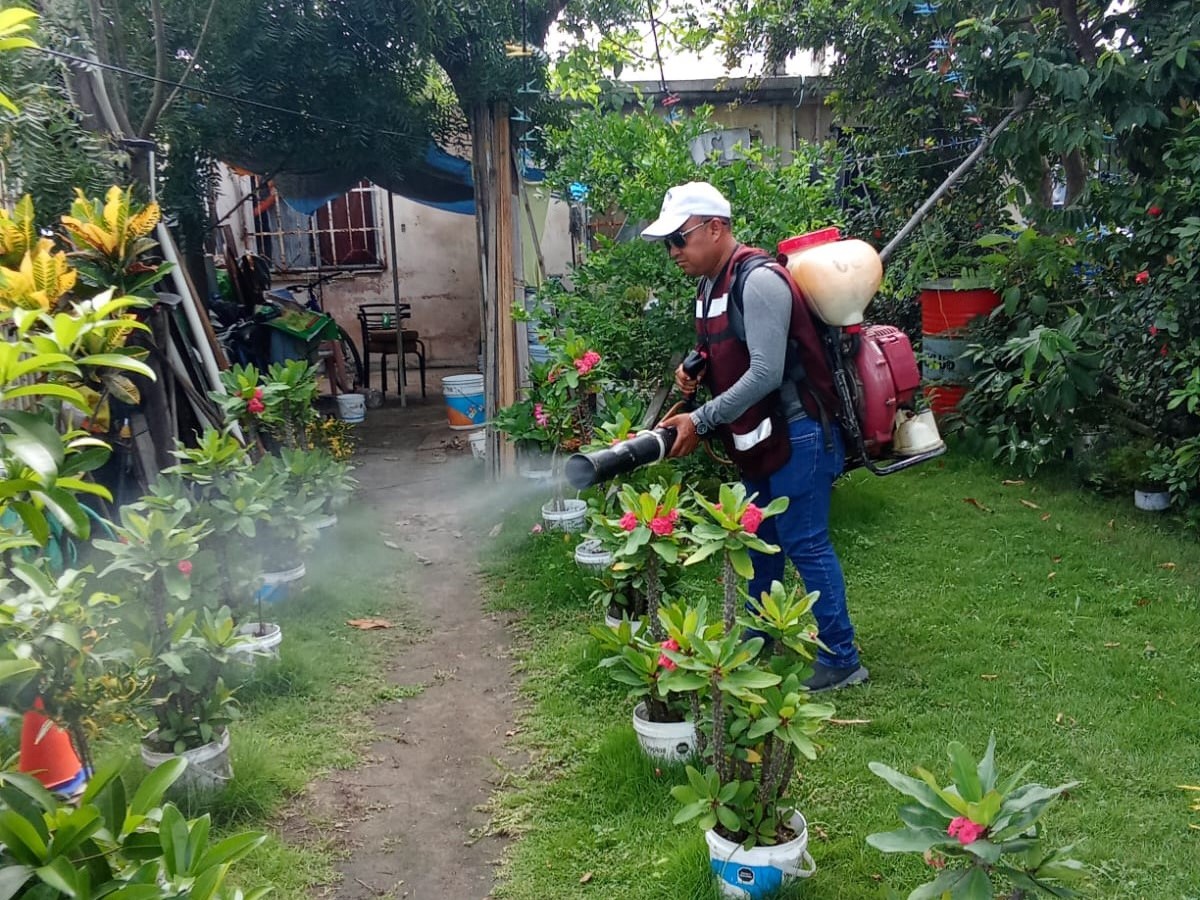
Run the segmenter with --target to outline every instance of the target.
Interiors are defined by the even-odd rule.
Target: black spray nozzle
[[[684,373],[690,378],[698,378],[705,368],[707,361],[707,353],[701,350],[693,349],[685,358],[681,365]],[[684,395],[684,410],[689,411],[695,408],[695,391]]]
[[[577,453],[568,458],[565,465],[564,473],[567,480],[573,487],[580,490],[601,483],[645,465],[663,460],[669,453],[677,435],[676,429],[659,427],[636,435],[611,447],[585,454]]]

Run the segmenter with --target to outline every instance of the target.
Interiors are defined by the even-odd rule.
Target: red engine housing
[[[859,350],[855,359],[859,407],[858,412],[867,454],[872,457],[884,456],[892,442],[895,417],[898,408],[910,406],[920,383],[920,372],[909,338],[902,330],[888,325],[871,325],[861,331]]]

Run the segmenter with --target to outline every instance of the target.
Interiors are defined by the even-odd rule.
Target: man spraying
[[[765,520],[757,536],[782,548],[783,554],[751,553],[755,573],[748,586],[752,597],[760,597],[774,579],[782,581],[785,556],[793,561],[808,590],[820,592],[813,610],[824,649],[820,651],[807,687],[816,693],[867,682],[868,670],[860,663],[847,606],[844,575],[827,531],[832,487],[844,464],[842,438],[833,416],[837,403],[830,372],[799,290],[776,262],[764,263],[765,252],[739,244],[731,230],[731,204],[716,188],[705,182],[690,182],[667,191],[658,219],[641,233],[645,240],[662,240],[673,261],[688,275],[699,279],[696,301],[697,349],[707,358],[699,380],[688,376],[681,366],[676,372],[676,385],[688,396],[702,383],[713,396],[695,411],[670,416],[659,424],[677,431],[670,455],[677,458],[693,452],[702,436],[712,433],[719,437],[760,507],[783,495],[791,501],[784,514]]]

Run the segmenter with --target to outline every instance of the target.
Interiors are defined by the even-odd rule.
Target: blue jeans
[[[829,650],[818,651],[818,661],[832,667],[855,667],[860,662],[854,642],[855,633],[848,614],[844,577],[840,562],[830,540],[828,527],[832,487],[844,464],[843,444],[837,426],[830,425],[831,448],[826,447],[826,435],[819,421],[809,417],[790,421],[791,459],[778,471],[764,479],[742,479],[747,491],[759,494],[754,504],[763,508],[776,497],[787,496],[790,501],[787,511],[763,521],[757,535],[766,542],[779,545],[782,552],[771,554],[750,552],[755,574],[749,583],[750,596],[757,598],[776,580],[782,582],[786,558],[792,560],[808,591],[819,591],[819,597],[813,608],[819,637]]]

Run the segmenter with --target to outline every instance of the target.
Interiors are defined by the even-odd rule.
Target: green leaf
[[[722,805],[715,808],[715,813],[719,822],[727,829],[731,832],[738,832],[741,828],[741,820],[737,814],[730,808]]]
[[[78,873],[66,857],[57,857],[47,865],[37,869],[37,874],[42,882],[69,897],[73,898],[77,896],[76,886]]]
[[[933,847],[954,844],[955,840],[947,835],[945,831],[931,828],[916,828],[906,827],[895,831],[870,834],[866,840],[869,845],[885,853],[904,852],[922,852]]]
[[[0,420],[7,422],[12,434],[3,435],[3,441],[6,448],[25,465],[34,470],[45,482],[51,482],[55,477],[64,457],[62,438],[53,425],[37,415],[13,410],[7,410],[0,413]]]
[[[951,890],[951,900],[992,900],[994,893],[993,887],[984,869],[974,866],[967,870],[966,877],[960,880]]]
[[[210,867],[238,861],[243,858],[263,843],[267,839],[264,834],[256,832],[246,832],[233,835],[220,841],[205,851],[196,867],[196,871],[202,871]]]
[[[977,775],[983,792],[991,791],[995,786],[996,778],[995,759],[995,736],[994,732],[990,735],[987,749],[977,768]]]
[[[960,797],[969,802],[977,802],[983,797],[975,762],[963,745],[957,741],[952,741],[948,747],[951,765],[952,776]]]
[[[742,548],[737,548],[729,551],[729,558],[732,566],[736,573],[743,578],[750,579],[754,576],[754,569],[748,552]]]
[[[187,766],[187,761],[182,758],[175,758],[159,765],[147,775],[139,786],[130,804],[130,813],[143,817],[160,804],[167,789],[180,777]]]
[[[18,895],[22,888],[30,879],[33,875],[35,869],[25,865],[9,865],[0,869],[0,900],[11,900]]]
[[[871,761],[868,767],[872,772],[902,793],[912,798],[922,805],[942,815],[948,820],[956,817],[961,814],[951,806],[937,793],[925,783],[905,775],[881,763]]]

